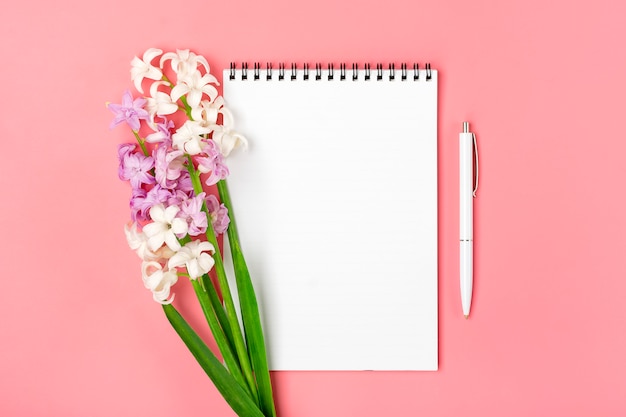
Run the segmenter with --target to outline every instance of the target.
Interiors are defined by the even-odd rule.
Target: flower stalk
[[[257,377],[257,381],[261,402],[261,406],[266,416],[277,416],[273,400],[273,393],[267,360],[267,355],[257,301],[250,276],[240,244],[231,200],[226,181],[222,180],[217,185],[220,197],[231,214],[231,221],[227,233],[232,256],[242,314],[242,319],[244,327],[247,331],[249,353],[254,371]]]
[[[254,397],[258,396],[256,384],[244,339],[239,323],[234,303],[228,282],[217,239],[215,234],[209,222],[206,232],[207,239],[215,248],[215,269],[226,312],[226,316],[231,329],[235,347],[246,381]],[[203,192],[199,172],[195,170],[191,157],[188,156],[189,160],[188,168],[192,179],[194,190],[197,194]],[[203,204],[202,210],[208,214],[206,204]],[[233,220],[231,214],[229,228]]]
[[[251,399],[249,395],[239,384],[234,381],[232,376],[175,308],[171,305],[163,305],[164,312],[173,327],[221,394],[238,416],[261,417],[266,417]]]
[[[233,119],[216,87],[219,83],[211,73],[206,59],[187,50],[163,53],[161,49],[149,48],[141,58],[135,57],[131,62],[131,79],[135,88],[142,96],[134,98],[128,90],[123,96],[121,104],[106,104],[115,116],[110,127],[125,123],[130,129],[136,142],[119,145],[119,178],[128,181],[132,189],[130,201],[131,221],[125,230],[129,245],[142,260],[142,273],[144,284],[152,293],[154,300],[161,304],[169,322],[228,403],[240,417],[275,417],[276,413],[258,305],[250,276],[241,248],[225,179],[229,174],[225,159],[234,149],[247,147],[246,139],[233,129]],[[173,305],[175,285],[180,278],[189,279],[223,361],[219,360]],[[228,233],[239,303],[239,312],[235,305],[218,242],[218,235]],[[204,188],[216,185],[221,202]],[[148,95],[143,96],[145,80],[151,80]],[[211,271],[215,274],[217,284],[208,276]]]

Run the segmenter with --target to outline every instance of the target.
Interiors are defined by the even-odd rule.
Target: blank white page
[[[259,301],[271,370],[436,370],[438,365],[437,257],[437,71],[426,81],[426,71],[420,69],[418,82],[409,68],[407,80],[402,81],[398,70],[394,80],[389,80],[390,70],[383,70],[383,80],[377,80],[375,69],[367,82],[364,69],[358,70],[358,81],[352,81],[352,71],[347,69],[344,81],[335,69],[333,80],[328,79],[329,70],[322,70],[322,80],[315,80],[315,70],[309,71],[309,80],[303,80],[303,70],[298,68],[296,80],[291,80],[291,69],[287,69],[283,81],[275,69],[269,82],[261,69],[256,81],[250,69],[246,81],[238,68],[232,81],[225,69],[223,90],[227,106],[233,113],[236,130],[248,139],[250,148],[233,152],[227,160],[231,174],[228,181],[241,242]]]

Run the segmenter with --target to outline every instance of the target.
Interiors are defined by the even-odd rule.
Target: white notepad
[[[436,370],[438,366],[437,256],[437,70],[407,68],[313,69],[225,69],[223,90],[226,103],[234,115],[236,129],[249,140],[249,150],[233,152],[227,160],[231,174],[228,181],[242,246],[259,301],[271,370]]]

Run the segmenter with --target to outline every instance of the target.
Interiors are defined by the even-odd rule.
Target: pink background
[[[626,252],[624,100],[626,96],[626,8],[620,0],[574,1],[344,1],[316,0],[305,4],[287,0],[199,2],[127,1],[88,2],[63,0],[52,2],[24,0],[5,4],[0,32],[2,86],[0,128],[3,149],[0,170],[3,290],[0,306],[0,416],[229,416],[233,414],[169,326],[161,310],[141,284],[139,259],[127,248],[122,228],[128,217],[129,188],[116,177],[116,144],[129,138],[123,128],[108,130],[111,115],[104,102],[118,102],[129,83],[129,61],[149,47],[188,48],[206,56],[217,74],[231,62],[429,62],[440,71],[439,141],[440,157],[440,368],[439,372],[274,373],[279,416],[470,416],[626,415]],[[476,283],[471,319],[462,317],[458,285],[458,131],[467,119],[478,134],[482,180],[476,202]],[[176,286],[180,300],[191,300],[188,284]]]

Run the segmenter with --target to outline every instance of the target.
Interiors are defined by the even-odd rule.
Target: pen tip
[[[469,317],[469,315],[464,315],[465,319],[468,319]]]

